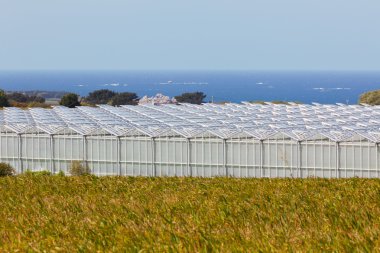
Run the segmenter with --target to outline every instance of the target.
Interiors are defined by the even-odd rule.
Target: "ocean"
[[[335,72],[331,71],[319,72],[312,72],[304,71],[300,72],[290,71],[286,72],[260,71],[0,71],[0,88],[9,91],[38,90],[74,92],[83,96],[94,90],[101,89],[109,89],[119,92],[126,91],[135,92],[141,97],[145,95],[151,96],[160,93],[170,96],[174,96],[186,92],[203,91],[207,96],[206,101],[227,101],[231,102],[252,101],[272,101],[276,100],[295,101],[306,103],[316,102],[321,103],[338,103],[356,104],[361,93],[372,90],[380,89],[380,72]]]

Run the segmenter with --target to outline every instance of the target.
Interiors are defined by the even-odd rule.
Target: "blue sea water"
[[[74,92],[83,96],[94,90],[105,88],[120,92],[125,91],[135,92],[141,97],[145,95],[151,96],[160,93],[173,96],[186,92],[201,91],[208,95],[206,100],[239,102],[258,100],[271,101],[275,100],[298,101],[305,103],[317,102],[322,103],[344,103],[355,104],[362,93],[371,90],[380,89],[380,72],[297,72],[242,71],[0,71],[0,88],[6,90],[41,90]]]

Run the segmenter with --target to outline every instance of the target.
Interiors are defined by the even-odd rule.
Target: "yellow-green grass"
[[[28,251],[65,252],[87,252],[104,251],[113,252],[128,251],[165,252],[170,251],[193,252],[220,251],[224,252],[281,251],[356,251],[367,252],[380,250],[380,181],[365,179],[332,180],[314,179],[242,179],[220,178],[209,179],[195,178],[166,178],[84,177],[30,176],[5,177],[0,179],[0,252]]]

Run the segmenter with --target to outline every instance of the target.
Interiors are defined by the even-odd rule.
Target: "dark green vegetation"
[[[371,105],[380,105],[380,90],[377,90],[368,92],[362,94],[359,99],[359,103],[365,103]]]
[[[15,174],[15,172],[14,168],[10,165],[6,163],[0,163],[0,177],[9,176],[11,176]]]
[[[124,92],[116,94],[113,98],[112,98],[110,102],[112,106],[129,105],[137,105],[138,101],[138,96],[134,93],[127,92]]]
[[[30,95],[19,92],[12,92],[14,93],[7,94],[8,99],[15,102],[24,103],[36,102],[41,103],[45,103],[45,98],[41,97],[42,96]]]
[[[180,103],[184,103],[199,104],[204,103],[204,98],[205,100],[206,96],[203,92],[195,92],[191,93],[183,93],[183,94],[179,96],[175,96],[175,99]]]
[[[100,89],[102,90],[97,90],[89,93],[89,94],[85,99],[86,102],[92,104],[106,104],[111,101],[111,100],[117,93],[113,91],[106,89]]]
[[[138,101],[138,97],[136,93],[125,92],[119,93],[107,89],[103,89],[101,90],[97,90],[93,92],[89,93],[89,95],[88,96],[84,98],[84,102],[94,105],[97,104],[110,104],[114,106],[125,105],[137,105]]]
[[[79,252],[111,251],[122,252],[138,252],[143,249],[149,252],[206,252],[215,251],[232,252],[310,251],[317,252],[371,252],[380,250],[380,181],[364,179],[330,180],[318,179],[271,179],[191,178],[141,178],[84,176],[80,177],[51,176],[47,173],[38,174],[31,173],[13,177],[0,177],[0,251],[5,252]]]
[[[23,108],[37,107],[48,108],[51,106],[52,102],[57,101],[57,97],[60,98],[66,94],[66,92],[32,91],[24,91],[20,92],[14,91],[7,91],[9,92],[0,91],[0,107],[10,107],[8,106]],[[49,98],[49,100],[46,99]]]
[[[10,105],[7,97],[5,92],[4,91],[0,89],[0,107],[8,107]]]
[[[76,106],[80,106],[79,98],[77,94],[72,93],[68,93],[63,96],[59,103],[60,105],[65,106],[71,108],[75,108]]]
[[[47,108],[56,103],[58,98],[60,99],[59,104],[69,107],[73,107],[82,105],[89,106],[94,106],[98,104],[108,104],[113,106],[128,105],[137,105],[139,97],[136,93],[130,92],[116,92],[106,89],[101,89],[89,93],[88,96],[80,98],[79,95],[73,93],[59,92],[34,91],[16,92],[10,92],[6,93],[2,90],[0,90],[0,108],[11,106],[23,108],[32,107],[42,107]],[[188,92],[174,97],[180,103],[185,103],[200,104],[205,103],[206,94],[202,92]],[[359,99],[359,103],[365,103],[371,105],[380,105],[380,90],[372,91],[362,94]],[[272,101],[273,104],[283,104],[288,105],[293,104],[286,101]],[[258,101],[250,101],[250,103],[265,104],[265,101],[256,100]],[[46,98],[50,98],[54,96],[54,100],[47,101]],[[215,101],[220,104],[227,103],[222,101]],[[296,104],[302,104],[302,102],[295,101]]]

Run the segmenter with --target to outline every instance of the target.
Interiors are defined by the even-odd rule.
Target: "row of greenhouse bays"
[[[194,138],[189,141],[182,137],[158,137],[153,140],[148,136],[121,137],[119,143],[116,137],[107,135],[99,136],[87,136],[85,140],[81,135],[54,135],[52,143],[49,134],[22,134],[20,143],[17,133],[0,133],[0,161],[8,163],[15,167],[18,173],[28,170],[36,171],[47,170],[57,174],[60,170],[67,174],[72,161],[86,161],[93,174],[98,175],[158,176],[198,176],[207,177],[222,176],[247,177],[379,177],[379,161],[377,145],[362,138],[355,137],[348,141],[342,142],[338,145],[326,138],[301,142],[299,147],[297,142],[287,137],[265,140],[261,143],[253,138],[227,139],[224,146],[223,139],[212,137]]]

